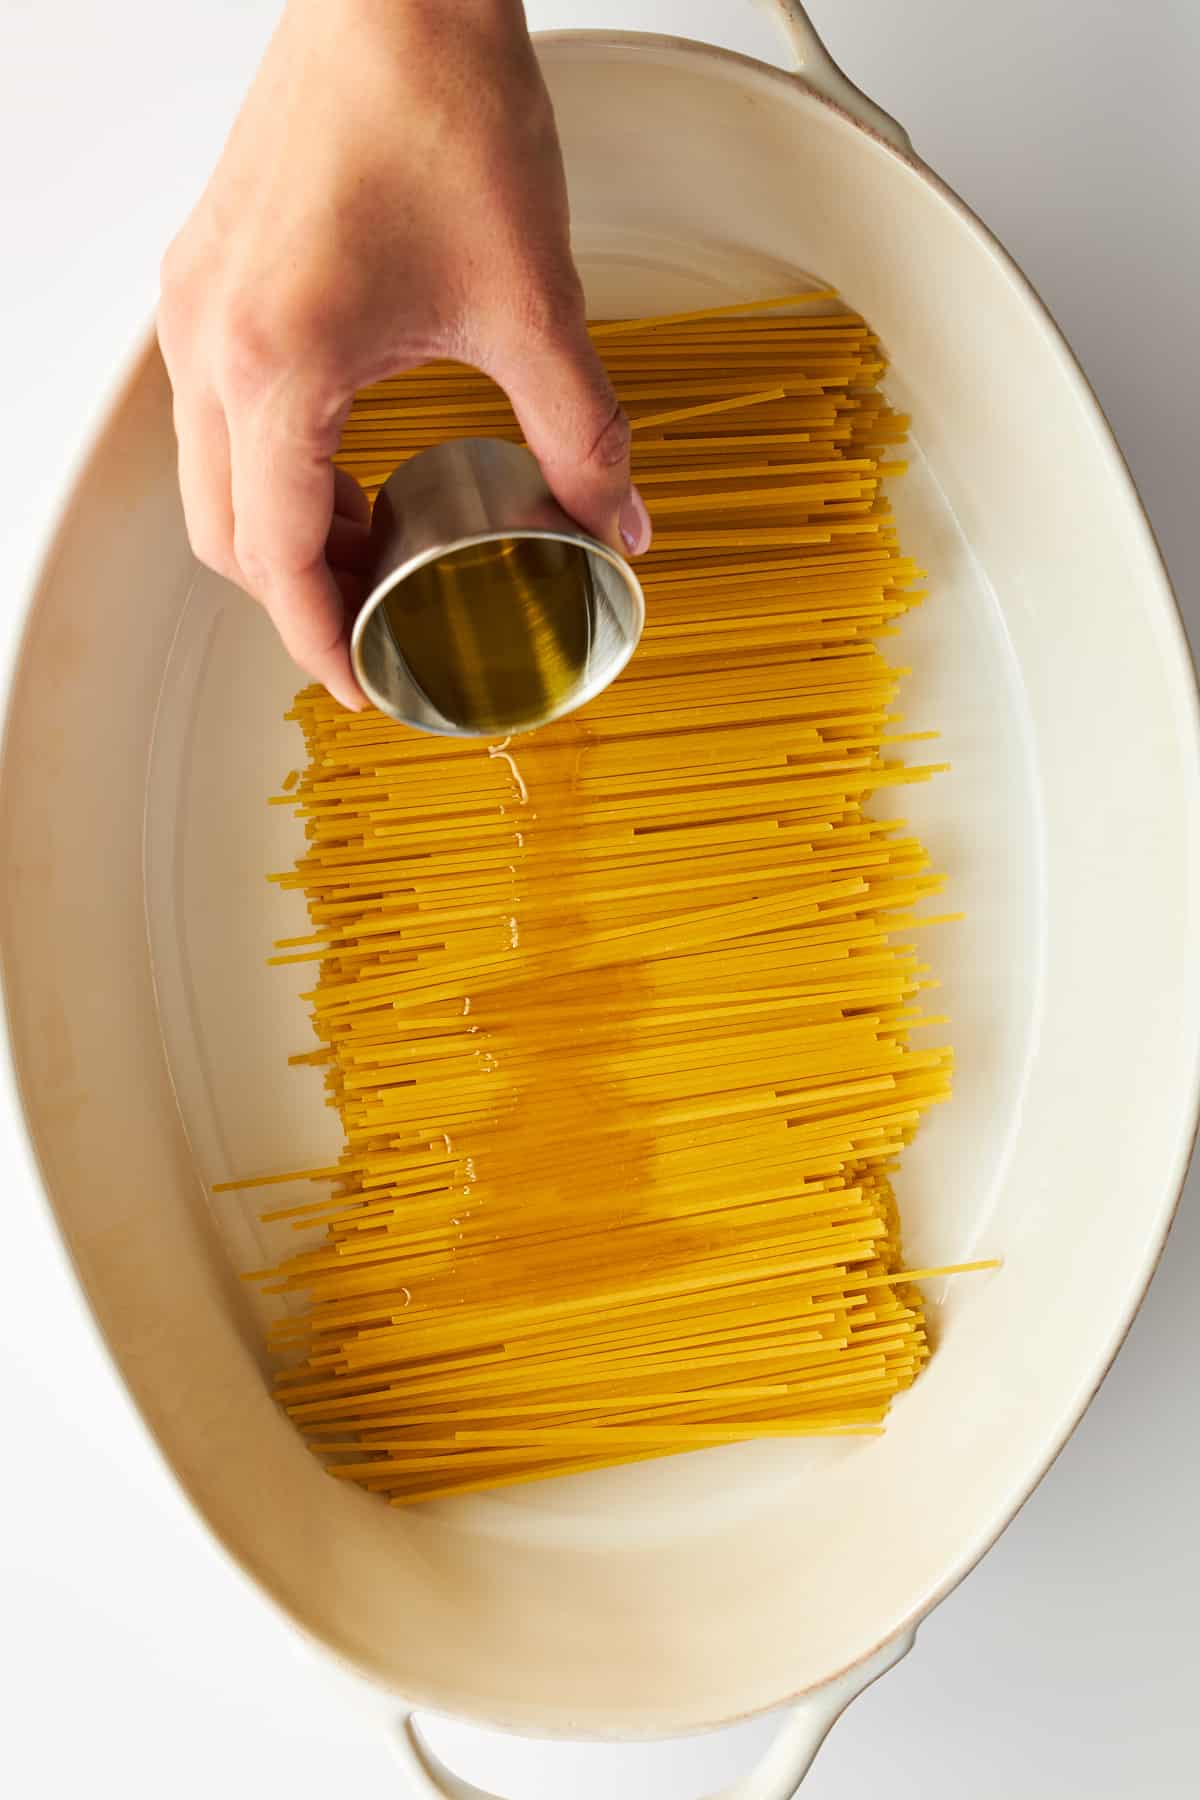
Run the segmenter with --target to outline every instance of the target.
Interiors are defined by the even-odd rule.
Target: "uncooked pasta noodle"
[[[323,1197],[264,1214],[304,1233],[295,1253],[251,1278],[289,1306],[271,1330],[281,1403],[332,1472],[400,1504],[753,1438],[878,1435],[894,1394],[912,1384],[930,1353],[918,1279],[946,1271],[905,1268],[891,1176],[925,1113],[949,1097],[952,1062],[926,998],[935,983],[914,942],[942,882],[904,821],[872,815],[872,796],[932,776],[894,710],[902,672],[881,647],[920,595],[920,572],[898,545],[883,485],[907,426],[881,396],[882,351],[866,323],[822,295],[712,313],[599,324],[594,333],[633,424],[634,471],[655,523],[655,546],[640,566],[649,614],[640,650],[619,682],[577,714],[530,735],[486,744],[414,734],[371,712],[351,716],[315,687],[296,699],[308,762],[277,799],[302,817],[307,843],[294,869],[271,878],[306,895],[312,931],[278,945],[279,962],[311,962],[314,1047],[292,1059],[320,1070],[345,1138],[337,1164],[305,1172]],[[338,460],[373,491],[403,458],[452,435],[519,436],[504,396],[472,370],[441,364],[380,383],[357,399]]]

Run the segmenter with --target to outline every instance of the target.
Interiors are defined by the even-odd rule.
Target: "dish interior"
[[[624,1735],[680,1732],[768,1706],[847,1667],[924,1609],[985,1549],[1059,1446],[1113,1354],[1159,1249],[1194,1120],[1200,981],[1194,923],[1199,874],[1195,694],[1153,544],[1097,412],[1053,329],[994,243],[933,181],[783,77],[678,45],[581,42],[544,51],[565,144],[581,264],[593,315],[679,309],[793,290],[807,274],[829,279],[879,332],[890,354],[889,397],[915,417],[910,472],[892,485],[902,542],[930,572],[931,597],[896,639],[907,729],[938,728],[951,773],[904,793],[904,807],[967,920],[928,935],[958,1061],[956,1099],[930,1120],[904,1162],[898,1193],[914,1262],[1003,1254],[1004,1270],[931,1290],[938,1351],[877,1442],[749,1445],[402,1511],[325,1476],[273,1402],[254,1302],[238,1275],[275,1254],[254,1195],[210,1197],[213,1181],[319,1162],[338,1146],[316,1077],[285,1062],[309,1043],[299,972],[265,966],[273,938],[304,930],[303,904],[264,880],[291,861],[300,828],[267,798],[300,757],[299,735],[281,719],[299,680],[254,604],[194,566],[182,527],[165,372],[148,352],[95,445],[37,587],[10,708],[0,803],[0,934],[13,1061],[49,1197],[115,1361],[181,1482],[228,1549],[312,1637],[416,1703],[522,1729]]]

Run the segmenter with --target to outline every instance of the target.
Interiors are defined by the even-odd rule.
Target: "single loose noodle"
[[[905,1269],[890,1176],[925,1112],[950,1095],[951,1050],[928,1042],[930,974],[909,937],[942,882],[904,822],[870,815],[876,791],[927,779],[941,765],[905,763],[893,708],[901,674],[879,647],[920,596],[917,567],[899,549],[881,482],[907,426],[878,391],[884,358],[867,324],[816,295],[772,305],[594,327],[633,427],[634,470],[655,522],[655,546],[640,566],[649,612],[643,645],[623,678],[580,713],[529,736],[486,745],[415,735],[372,713],[348,715],[317,688],[297,697],[308,766],[278,802],[298,806],[308,844],[294,871],[271,878],[306,895],[313,931],[278,945],[280,962],[313,962],[312,1019],[319,1047],[292,1059],[320,1068],[346,1138],[338,1164],[302,1173],[333,1188],[323,1199],[265,1214],[321,1239],[252,1279],[298,1306],[272,1329],[281,1402],[332,1471],[400,1504],[757,1437],[871,1436],[930,1354],[917,1280],[946,1271]],[[505,398],[476,372],[441,364],[377,384],[356,401],[338,460],[373,491],[404,457],[453,435],[520,436]]]

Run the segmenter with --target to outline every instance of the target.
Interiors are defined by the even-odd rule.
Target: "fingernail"
[[[651,521],[644,502],[636,487],[631,487],[621,507],[618,522],[621,539],[628,553],[634,556],[641,555],[649,548],[652,535]]]

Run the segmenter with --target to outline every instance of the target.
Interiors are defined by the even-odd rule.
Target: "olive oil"
[[[516,731],[549,717],[577,689],[590,655],[594,598],[589,558],[581,546],[551,538],[505,538],[460,548],[422,567],[393,589],[383,603],[392,638],[412,677],[430,702],[452,723],[470,722],[479,730]]]

